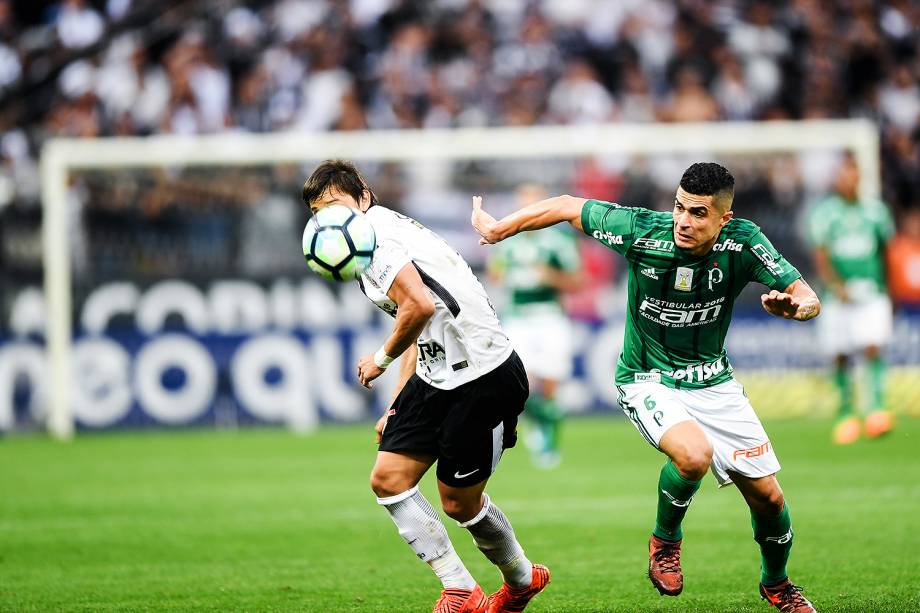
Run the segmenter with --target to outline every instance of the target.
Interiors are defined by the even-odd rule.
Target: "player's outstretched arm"
[[[783,293],[773,289],[767,294],[762,294],[761,299],[763,307],[770,314],[784,318],[805,321],[816,317],[820,312],[820,303],[816,294],[812,289],[803,279],[799,278],[788,286]]]
[[[521,208],[498,221],[482,209],[482,196],[474,196],[472,200],[473,206],[471,217],[471,223],[481,238],[479,244],[493,244],[524,231],[541,229],[566,220],[581,231],[581,213],[586,199],[563,195],[536,202]]]
[[[388,365],[413,345],[427,322],[435,312],[435,305],[417,270],[412,263],[408,263],[400,270],[387,293],[388,297],[395,302],[398,308],[394,329],[377,354],[365,356],[360,359],[357,366],[359,383],[368,388],[373,387],[371,382],[382,374]]]

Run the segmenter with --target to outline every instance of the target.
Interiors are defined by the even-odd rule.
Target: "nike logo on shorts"
[[[471,471],[469,472],[464,474],[460,474],[459,471],[455,472],[454,477],[454,478],[459,479],[461,479],[469,476],[473,474],[479,470],[478,468]]]

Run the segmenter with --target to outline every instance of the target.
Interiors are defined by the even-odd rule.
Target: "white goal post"
[[[143,167],[200,166],[253,166],[331,158],[400,161],[443,159],[484,159],[595,156],[614,154],[680,154],[704,151],[715,154],[764,154],[822,150],[847,150],[853,152],[861,171],[860,193],[866,198],[880,193],[879,135],[876,124],[867,120],[831,120],[665,124],[623,124],[396,131],[262,134],[232,133],[209,136],[156,136],[143,138],[49,139],[40,154],[43,213],[43,247],[47,356],[51,382],[49,398],[48,427],[54,437],[65,440],[73,436],[74,426],[70,395],[72,379],[71,364],[72,341],[69,216],[67,195],[69,172],[76,170]]]

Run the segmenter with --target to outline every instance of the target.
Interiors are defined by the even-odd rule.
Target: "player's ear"
[[[726,225],[730,221],[733,216],[733,210],[726,210],[721,216],[720,227]]]
[[[366,188],[362,190],[360,201],[358,202],[360,210],[363,212],[366,212],[370,206],[371,202],[371,195],[369,189]]]

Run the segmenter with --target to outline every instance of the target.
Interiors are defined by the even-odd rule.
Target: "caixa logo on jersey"
[[[624,245],[624,239],[622,235],[616,235],[610,232],[603,232],[599,230],[595,230],[592,234],[594,239],[605,242],[610,245]]]

